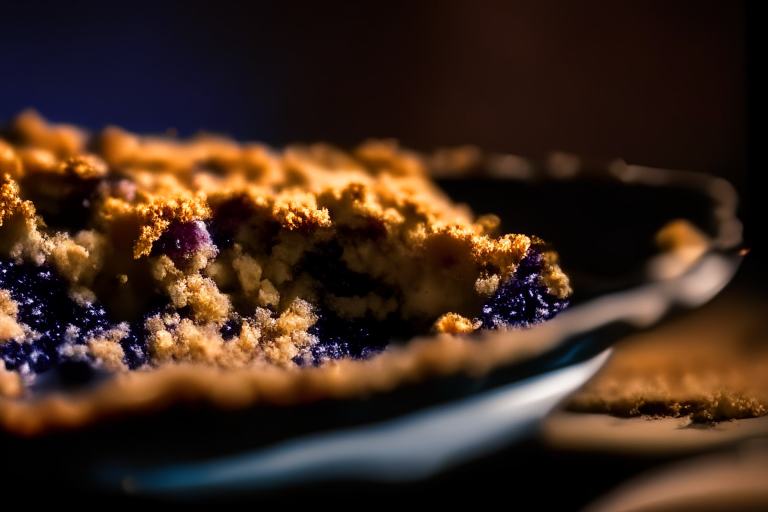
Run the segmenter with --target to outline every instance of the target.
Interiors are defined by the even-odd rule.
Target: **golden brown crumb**
[[[4,221],[11,218],[14,214],[19,214],[27,218],[33,218],[35,215],[35,207],[31,201],[23,201],[19,196],[19,188],[17,183],[12,179],[10,174],[6,173],[0,179],[0,226],[2,226]]]
[[[0,289],[0,346],[12,340],[21,339],[25,334],[23,327],[15,320],[18,312],[18,305],[12,299],[8,291]]]
[[[302,197],[281,198],[276,201],[273,210],[274,217],[282,226],[291,230],[303,228],[308,229],[324,227],[330,227],[331,223],[327,209],[317,207],[315,197],[308,194]]]
[[[686,248],[706,248],[709,243],[709,238],[688,220],[684,219],[676,219],[667,223],[660,229],[656,235],[656,244],[661,250],[670,252],[680,250]]]
[[[278,291],[267,278],[259,283],[260,288],[258,294],[258,298],[257,303],[262,307],[278,307],[280,300],[280,295]]]
[[[475,289],[480,296],[485,297],[489,297],[496,292],[500,284],[501,280],[499,275],[494,274],[490,276],[482,276],[478,278],[475,284]]]
[[[234,248],[235,252],[233,259],[232,264],[244,293],[249,296],[259,292],[261,285],[262,266],[251,256],[246,254],[242,254],[242,247],[237,243]]]
[[[17,180],[22,177],[22,173],[24,168],[20,159],[14,150],[14,148],[3,140],[0,138],[0,175],[8,175],[13,179]]]
[[[252,318],[244,324],[241,333],[228,342],[224,341],[219,332],[219,326],[213,323],[200,324],[187,319],[181,319],[178,314],[155,315],[147,320],[146,327],[150,333],[149,346],[153,356],[160,361],[193,362],[215,362],[224,367],[237,367],[256,360],[267,360],[275,364],[290,365],[293,358],[298,355],[300,350],[316,342],[314,338],[305,332],[318,320],[311,305],[297,298],[288,309],[278,316],[268,309],[258,308]]]
[[[106,163],[95,155],[82,154],[68,158],[59,167],[60,172],[65,175],[71,175],[77,179],[86,180],[98,179],[106,176],[108,171]]]
[[[18,314],[18,306],[16,302],[12,299],[9,291],[0,289],[0,312],[9,316],[14,317]]]
[[[652,277],[658,279],[667,279],[678,276],[693,264],[709,249],[711,242],[708,236],[693,225],[690,221],[683,219],[676,219],[667,223],[656,235],[656,244],[662,252],[650,262],[647,270]]]
[[[540,282],[542,285],[546,286],[549,292],[561,299],[568,297],[572,291],[568,278],[558,265],[558,257],[556,253],[552,251],[547,251],[542,254],[543,262],[544,263],[541,271]]]
[[[473,332],[476,328],[475,322],[469,319],[453,313],[447,313],[439,318],[435,323],[433,327],[434,332],[439,333],[456,334]]]
[[[111,329],[97,336],[93,337],[88,340],[88,346],[90,353],[94,358],[97,364],[107,369],[114,371],[124,371],[128,369],[127,365],[124,362],[124,352],[122,347],[119,343],[120,340],[128,336],[130,330],[127,323],[120,323],[117,328]]]
[[[16,372],[12,372],[5,369],[4,365],[0,365],[0,397],[15,398],[21,395],[23,391],[23,386],[21,376]]]
[[[79,129],[71,125],[55,124],[49,123],[33,110],[27,110],[15,119],[14,126],[16,132],[25,144],[51,151],[60,157],[65,157],[77,154],[82,152],[87,136]]]
[[[16,148],[23,167],[23,169],[21,177],[25,177],[27,173],[59,173],[60,169],[60,160],[50,151],[42,148],[26,147]]]

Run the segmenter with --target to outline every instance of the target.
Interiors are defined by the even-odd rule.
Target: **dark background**
[[[758,134],[764,109],[758,2],[689,0],[618,2],[601,0],[489,1],[290,1],[242,2],[6,2],[0,14],[0,125],[28,106],[54,121],[75,123],[95,130],[112,123],[136,132],[162,132],[174,127],[182,137],[203,130],[279,145],[294,141],[327,141],[349,147],[371,137],[393,137],[418,150],[469,143],[491,150],[538,158],[555,149],[595,158],[624,158],[628,163],[713,173],[733,181],[742,196],[748,243],[759,251],[751,257],[766,262],[756,212],[763,211],[756,177],[765,163]]]
[[[202,129],[280,145],[295,140],[324,140],[352,146],[368,137],[396,137],[417,150],[471,142],[488,149],[536,157],[552,149],[599,157],[621,157],[632,163],[718,173],[743,186],[747,167],[747,117],[746,6],[739,1],[549,2],[440,1],[378,2],[177,2],[66,2],[5,4],[0,19],[0,120],[7,121],[21,109],[32,106],[52,120],[79,124],[95,130],[112,123],[139,132],[161,132],[172,126],[185,136]]]
[[[6,2],[0,14],[0,124],[29,106],[50,119],[98,129],[113,123],[137,132],[161,132],[173,127],[184,137],[203,129],[281,146],[292,141],[328,141],[348,147],[371,137],[394,137],[419,150],[466,143],[535,158],[557,149],[595,158],[623,158],[629,163],[713,173],[733,181],[747,204],[761,193],[747,185],[764,163],[758,135],[763,89],[759,74],[761,64],[758,2],[692,0],[617,2],[600,0],[495,1],[291,1],[242,2]],[[754,224],[747,224],[749,243],[760,245]]]
[[[760,21],[757,4],[738,1],[566,1],[511,2],[437,1],[369,1],[153,2],[5,3],[0,11],[0,125],[30,106],[53,121],[79,124],[95,131],[110,123],[138,132],[163,132],[172,127],[185,137],[202,129],[280,146],[292,141],[328,141],[347,147],[371,137],[393,137],[418,150],[469,143],[491,150],[538,158],[555,149],[598,158],[621,157],[630,163],[711,173],[732,180],[742,196],[747,242],[753,247],[751,279],[768,284],[761,262],[766,262],[760,214],[764,209],[759,176],[765,164],[759,132],[764,111]],[[615,466],[595,476],[617,482],[643,468],[641,462],[545,454],[537,446],[525,447],[449,475],[425,487],[410,488],[407,492],[427,494],[463,485],[491,491],[503,482],[495,472],[510,467],[509,457],[541,460],[530,478],[566,477],[583,464]],[[584,504],[603,488],[596,484],[571,505]]]

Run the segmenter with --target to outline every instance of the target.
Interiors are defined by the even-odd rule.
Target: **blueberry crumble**
[[[62,381],[83,379],[90,369],[114,374],[152,372],[188,363],[224,369],[263,368],[313,368],[343,359],[365,360],[418,336],[445,336],[528,327],[553,317],[567,305],[570,288],[552,250],[540,239],[518,234],[498,235],[499,219],[491,215],[477,218],[464,206],[452,204],[430,180],[422,159],[389,141],[368,141],[348,153],[326,145],[290,146],[281,151],[204,134],[187,141],[163,136],[138,136],[111,126],[94,136],[72,126],[50,124],[34,112],[26,112],[0,133],[0,395],[21,395],[47,372],[57,373]]]

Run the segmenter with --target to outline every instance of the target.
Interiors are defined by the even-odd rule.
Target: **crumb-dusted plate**
[[[475,340],[464,340],[459,352],[452,346],[430,348],[435,371],[425,371],[421,378],[393,382],[389,389],[371,389],[363,396],[322,397],[318,401],[285,407],[273,403],[225,411],[207,401],[178,399],[90,426],[29,439],[2,434],[3,455],[19,461],[14,475],[34,473],[38,479],[111,492],[149,493],[154,496],[220,495],[237,491],[301,485],[319,480],[403,480],[423,478],[516,441],[529,434],[562,398],[586,381],[604,361],[606,348],[626,333],[651,326],[673,311],[702,305],[727,284],[739,265],[740,225],[735,217],[735,195],[728,183],[698,174],[627,166],[617,162],[604,166],[586,166],[577,160],[559,157],[542,166],[509,156],[480,155],[455,178],[446,177],[439,182],[457,200],[470,202],[477,213],[498,212],[505,231],[536,233],[553,243],[559,252],[564,270],[571,276],[575,291],[571,307],[553,320],[524,331],[494,332]],[[65,474],[60,463],[39,465],[40,457],[66,462]],[[456,175],[450,165],[435,166],[446,175]],[[661,248],[653,241],[662,228]],[[668,222],[679,219],[688,220],[670,228]],[[377,369],[374,359],[364,371]]]

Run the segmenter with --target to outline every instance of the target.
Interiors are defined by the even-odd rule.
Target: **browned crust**
[[[142,412],[160,411],[177,402],[208,402],[226,411],[261,405],[293,406],[325,399],[343,399],[360,398],[389,391],[399,386],[437,377],[462,373],[478,377],[495,368],[532,357],[545,351],[561,340],[557,324],[544,324],[535,329],[520,331],[489,332],[483,338],[473,340],[462,337],[446,335],[414,340],[406,347],[392,349],[375,358],[365,361],[343,360],[332,362],[321,367],[302,369],[286,369],[268,365],[230,370],[199,364],[178,364],[151,371],[116,374],[111,380],[93,389],[71,394],[55,393],[34,398],[18,399],[0,397],[0,425],[17,435],[30,436],[54,430],[71,429],[95,422]]]

